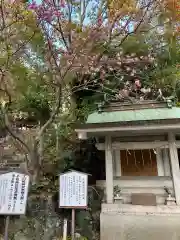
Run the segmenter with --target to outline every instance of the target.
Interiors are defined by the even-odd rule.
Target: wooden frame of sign
[[[59,208],[70,209],[72,209],[72,215],[71,228],[72,234],[71,232],[72,240],[76,239],[75,238],[75,209],[87,209],[88,205],[88,174],[73,170],[71,170],[67,172],[59,175]]]
[[[0,177],[0,215],[5,215],[6,217],[4,240],[8,240],[8,231],[10,219],[10,216],[15,215],[24,215],[26,211],[27,204],[27,200],[29,188],[29,183],[30,179],[28,175],[21,172],[15,171],[9,171],[9,172],[1,174]]]
[[[4,173],[0,175],[0,215],[24,215],[26,211],[27,204],[27,200],[29,188],[29,183],[30,179],[28,175],[21,172],[13,171],[9,171],[11,172]]]
[[[59,175],[59,208],[69,208],[86,209],[88,205],[88,174],[72,170],[67,172]]]

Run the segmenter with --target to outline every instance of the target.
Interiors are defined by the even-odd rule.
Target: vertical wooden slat
[[[157,176],[158,174],[157,169],[157,165],[156,156],[152,150],[150,150],[151,152],[151,154],[149,154],[149,150],[148,149],[146,150],[129,150],[130,154],[128,156],[128,163],[127,165],[126,154],[126,150],[122,150],[121,153],[121,162],[122,176]],[[143,160],[142,157],[142,152],[143,154]]]

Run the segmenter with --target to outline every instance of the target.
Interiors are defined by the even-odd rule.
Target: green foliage
[[[125,55],[129,55],[136,54],[137,57],[142,56],[147,56],[147,55],[149,52],[149,45],[146,40],[146,35],[141,34],[137,34],[135,35],[129,36],[125,42],[124,42],[122,46],[123,54]]]
[[[99,99],[103,97],[101,95],[99,96],[96,94],[95,94],[90,97],[86,95],[85,94],[82,100],[78,106],[78,107],[77,113],[79,121],[83,122],[87,119],[88,115],[97,109],[97,104]]]
[[[12,86],[16,92],[12,92],[12,101],[13,99],[12,105],[13,111],[19,111],[27,113],[29,118],[35,121],[35,122],[39,122],[43,123],[44,122],[49,118],[51,110],[50,107],[50,103],[52,99],[49,89],[47,91],[47,87],[43,84],[41,75],[30,68],[21,62],[18,62],[18,61],[13,64],[9,70],[13,78]],[[11,93],[11,88],[10,91]]]
[[[29,92],[24,95],[19,103],[20,108],[19,106],[20,111],[27,112],[29,117],[29,118],[33,119],[32,118],[38,122],[39,121],[43,123],[44,122],[48,119],[49,119],[50,113],[51,112],[48,100],[48,96],[46,93],[42,92]]]

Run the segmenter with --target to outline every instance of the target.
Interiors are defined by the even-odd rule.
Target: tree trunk
[[[40,155],[36,146],[29,155],[28,158],[28,168],[30,175],[30,177],[32,185],[34,185],[38,182],[40,174]]]

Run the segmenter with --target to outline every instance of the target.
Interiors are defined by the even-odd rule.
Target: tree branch
[[[4,113],[4,121],[5,127],[9,134],[18,142],[23,146],[26,153],[30,153],[31,152],[29,147],[28,146],[25,142],[25,141],[22,140],[11,128],[9,124],[9,121],[6,113]]]
[[[52,112],[51,116],[48,120],[41,128],[38,134],[37,141],[39,141],[39,139],[47,128],[53,121],[58,113],[61,105],[61,93],[62,87],[59,85],[58,87],[56,101],[53,112]]]

